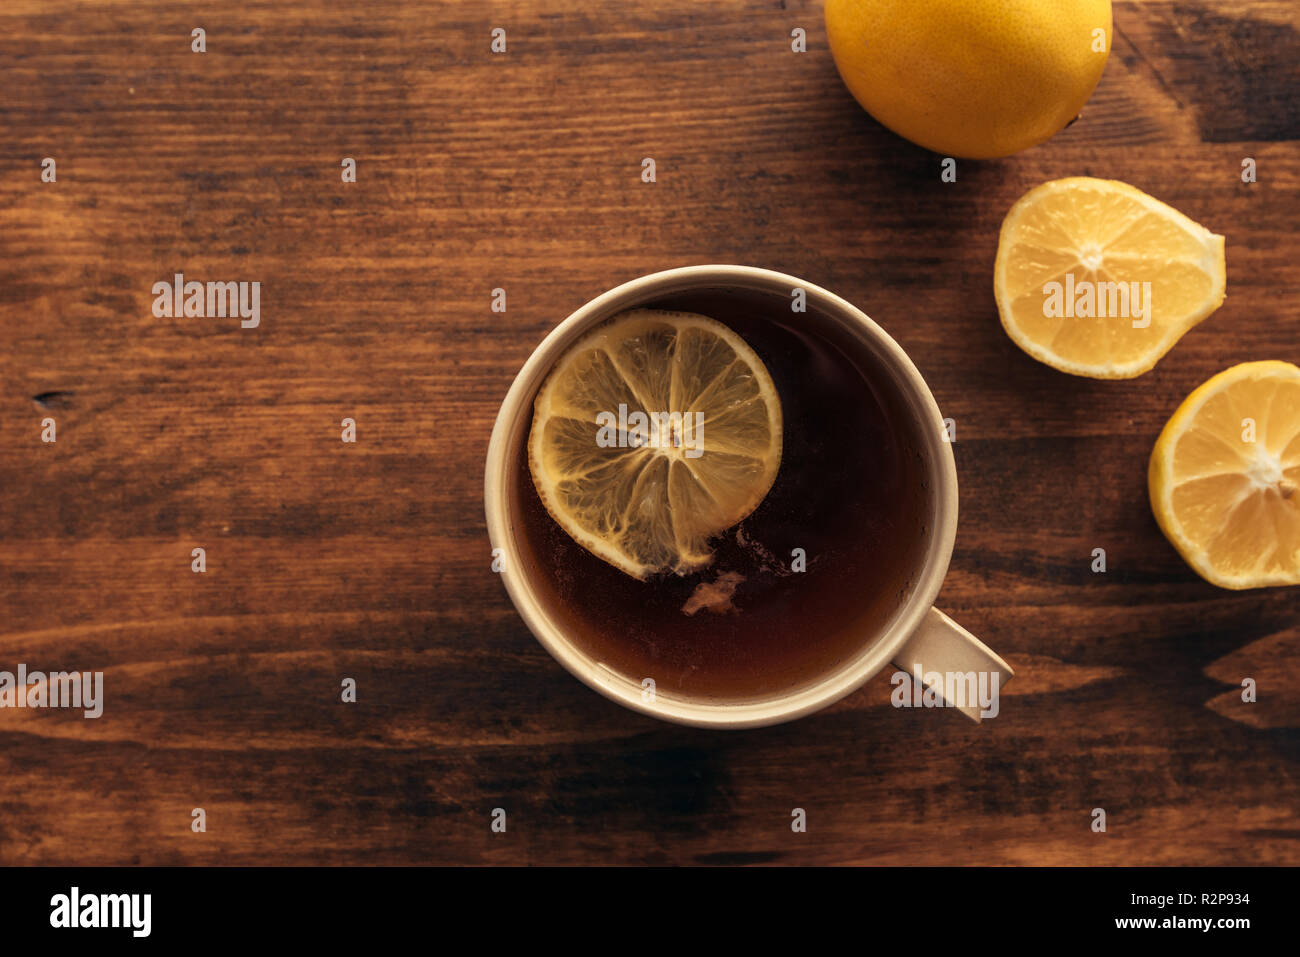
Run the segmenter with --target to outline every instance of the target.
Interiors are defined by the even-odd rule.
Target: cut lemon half
[[[1030,356],[1066,373],[1102,379],[1132,378],[1149,370],[1186,332],[1217,309],[1225,297],[1226,277],[1224,239],[1167,205],[1123,182],[1082,177],[1050,181],[1030,191],[1013,206],[1003,222],[995,266],[994,289],[1002,324],[1013,341]]]
[[[636,309],[616,316],[576,343],[558,362],[536,397],[529,441],[529,469],[542,502],[560,527],[590,552],[639,580],[665,570],[685,574],[707,566],[714,557],[708,541],[749,515],[768,493],[779,469],[782,445],[782,411],[773,381],[759,357],[735,332],[711,318],[691,313]]]
[[[1231,589],[1300,584],[1300,367],[1279,360],[1238,364],[1203,383],[1180,405],[1163,430],[1151,454],[1148,479],[1152,510],[1164,534],[1196,572],[1215,585]]]

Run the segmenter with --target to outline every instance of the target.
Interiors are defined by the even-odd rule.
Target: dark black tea
[[[642,305],[698,313],[725,323],[755,350],[771,374],[782,405],[784,435],[781,465],[773,487],[753,514],[714,540],[715,558],[708,568],[682,577],[668,572],[643,582],[604,562],[575,542],[548,514],[530,478],[526,447],[520,446],[511,490],[522,559],[543,603],[573,643],[597,661],[638,685],[652,677],[659,695],[741,700],[792,690],[816,680],[852,657],[906,599],[925,544],[929,497],[923,463],[909,439],[919,426],[912,420],[856,338],[809,303],[807,313],[791,312],[789,299],[767,294],[720,290],[698,292]]]

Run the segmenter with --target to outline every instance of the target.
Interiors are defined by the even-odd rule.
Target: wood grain
[[[12,0],[0,12],[0,450],[0,667],[104,669],[107,703],[98,721],[56,711],[0,710],[0,864],[470,863],[1300,863],[1300,733],[1295,706],[1300,591],[1227,593],[1198,580],[1161,536],[1146,506],[1145,459],[1167,416],[1196,384],[1239,360],[1298,358],[1300,139],[1297,8],[1290,2],[1117,2],[1114,53],[1083,118],[1045,145],[1001,162],[961,163],[956,184],[939,183],[938,158],[889,135],[858,108],[837,79],[816,2],[507,3],[257,2],[212,9],[170,4]],[[568,677],[527,633],[490,568],[481,504],[482,465],[494,412],[524,358],[555,323],[595,294],[644,272],[705,261],[774,266],[830,288],[863,307],[909,351],[957,428],[962,519],[941,605],[1019,669],[996,720],[974,727],[953,713],[894,711],[884,676],[829,710],[791,725],[730,735],[673,727],[621,710]],[[1111,384],[1065,377],[1027,358],[999,328],[990,278],[1000,217],[1028,187],[1067,174],[1128,180],[1228,237],[1228,301],[1145,377]],[[152,317],[151,285],[180,270],[192,278],[262,282],[262,324]],[[341,677],[358,679],[358,703],[339,703]],[[507,28],[508,53],[489,53],[491,27]],[[508,833],[489,832],[493,807],[508,809]],[[808,30],[808,54],[789,51],[794,26]],[[40,182],[42,157],[57,158],[58,183]],[[358,444],[338,441],[344,416],[357,420]],[[1109,571],[1089,572],[1092,548],[1107,548]],[[791,833],[791,808],[808,810],[808,833]],[[640,182],[642,157],[657,159],[658,183]],[[340,182],[342,157],[357,158],[358,182]],[[1108,809],[1108,833],[1089,830],[1093,807]],[[492,288],[507,289],[508,313],[490,312]],[[190,572],[192,547],[207,549],[208,572]],[[189,52],[194,26],[207,30],[207,54]],[[1245,676],[1257,679],[1259,703],[1240,702]],[[1258,160],[1259,182],[1240,182],[1245,156]],[[57,443],[39,441],[44,417],[57,419]],[[191,833],[192,808],[207,810],[208,832]]]

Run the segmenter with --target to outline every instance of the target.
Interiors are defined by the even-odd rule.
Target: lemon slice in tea
[[[631,576],[643,580],[663,570],[685,575],[708,565],[713,560],[709,540],[744,519],[759,505],[773,485],[782,457],[782,413],[777,391],[763,362],[737,334],[718,321],[692,313],[637,309],[619,314],[577,342],[558,362],[536,397],[529,441],[529,468],[541,500],[554,520],[582,547]]]

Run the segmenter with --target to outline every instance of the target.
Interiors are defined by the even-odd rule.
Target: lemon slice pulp
[[[1079,177],[1050,181],[1030,191],[1013,206],[1003,222],[995,267],[995,294],[1002,324],[1013,341],[1031,356],[1066,373],[1102,379],[1132,378],[1148,370],[1190,329],[1217,309],[1225,297],[1226,279],[1224,238],[1132,186],[1116,181]]]
[[[537,395],[529,440],[529,469],[541,500],[555,521],[584,548],[630,575],[643,580],[662,570],[685,574],[707,566],[713,558],[709,540],[749,515],[769,492],[780,466],[782,442],[781,406],[771,376],[755,352],[732,329],[708,317],[690,313],[637,309],[618,315],[579,340],[557,363]]]
[[[1185,400],[1165,426],[1152,452],[1148,480],[1152,508],[1159,526],[1190,566],[1211,583],[1231,589],[1300,584],[1300,367],[1278,360],[1239,364],[1209,379]]]

